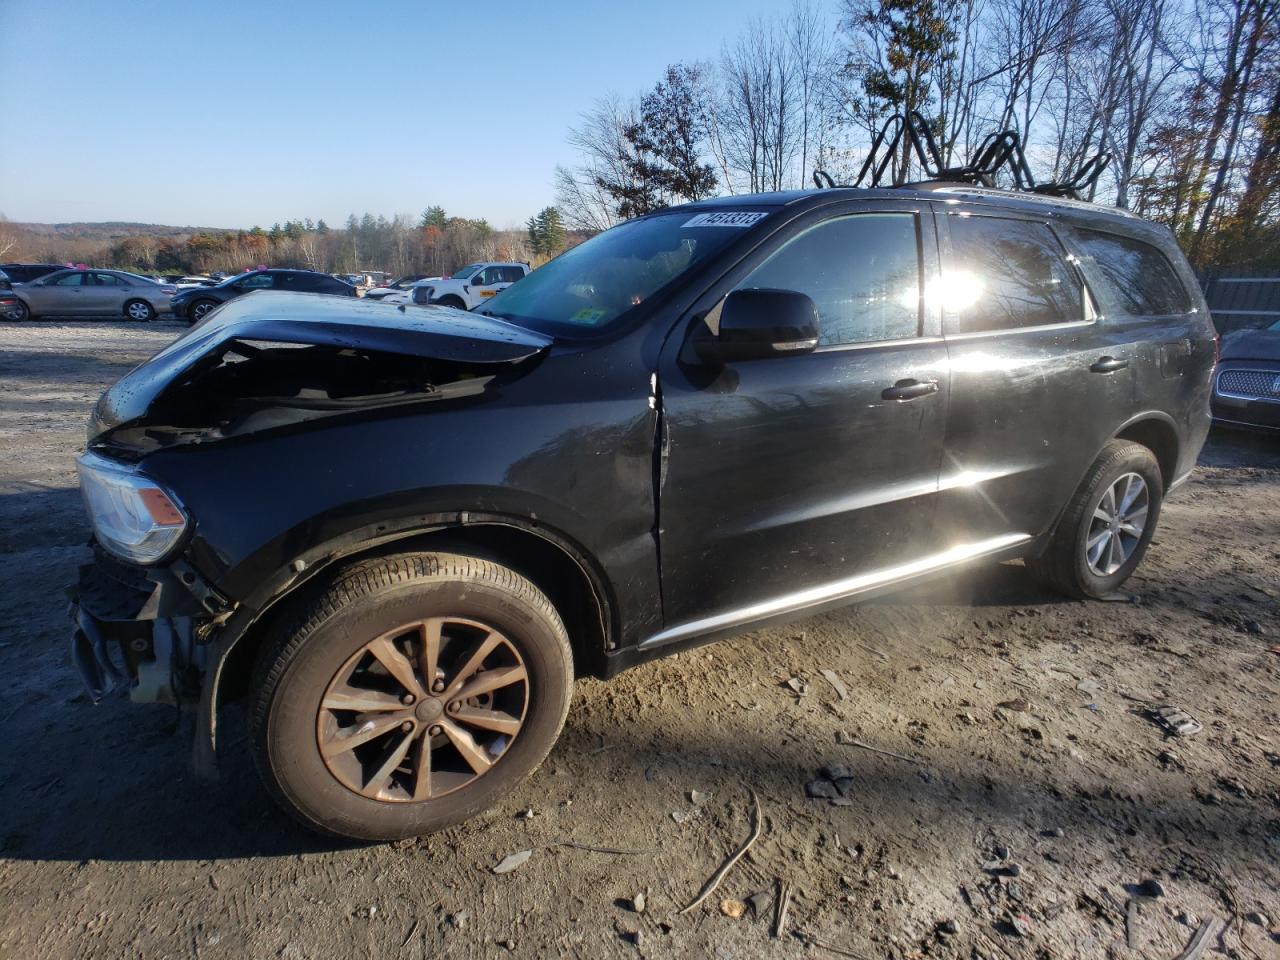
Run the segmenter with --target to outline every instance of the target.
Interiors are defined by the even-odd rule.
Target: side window
[[[475,274],[470,283],[477,286],[488,285],[496,282],[496,268],[487,268]]]
[[[235,284],[243,291],[248,291],[262,289],[267,289],[273,287],[273,275],[268,273],[254,273]]]
[[[57,279],[53,284],[59,286],[80,286],[82,285],[85,274],[80,272],[77,272],[68,274]]]
[[[1173,267],[1163,253],[1151,245],[1126,237],[1080,228],[1071,228],[1071,235],[1081,254],[1081,265],[1097,295],[1104,313],[1134,316],[1156,316],[1187,313],[1192,309],[1191,299]]]
[[[506,267],[504,270],[505,275],[504,279],[508,282],[515,282],[520,280],[526,275],[524,270],[520,267]]]
[[[94,273],[92,276],[94,284],[98,286],[117,287],[126,285],[121,279],[113,275],[104,273]]]
[[[960,318],[956,332],[963,333],[1024,328],[1084,320],[1085,314],[1081,284],[1057,238],[1046,224],[982,216],[952,215],[948,217],[953,250],[953,264],[944,274],[944,297]]]
[[[916,216],[912,214],[868,213],[838,217],[819,224],[790,239],[744,279],[738,288],[786,289],[806,293],[816,305],[821,327],[820,346],[910,338],[918,335],[920,311],[920,257]]]

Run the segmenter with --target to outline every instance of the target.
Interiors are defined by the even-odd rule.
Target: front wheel
[[[1137,569],[1152,539],[1162,505],[1163,479],[1157,460],[1147,447],[1130,441],[1114,440],[1108,442],[1071,500],[1044,554],[1026,563],[1034,574],[1058,591],[1074,598],[1099,598],[1117,589]]]
[[[466,303],[460,298],[454,295],[447,295],[438,301],[439,305],[445,306],[461,310],[468,310]]]
[[[156,312],[149,302],[142,300],[131,300],[125,305],[124,312],[129,319],[141,322],[147,322],[152,320],[156,317]]]
[[[3,320],[19,322],[34,318],[25,302],[16,298],[13,305],[5,309],[3,316]]]
[[[389,840],[425,834],[465,820],[496,803],[540,764],[560,733],[572,693],[572,656],[563,623],[546,597],[522,575],[491,562],[454,554],[412,553],[353,565],[301,611],[291,626],[261,652],[255,676],[251,725],[256,765],[270,793],[303,823],[320,832],[364,840]]]
[[[198,299],[191,304],[189,308],[189,315],[190,319],[193,324],[203,320],[206,315],[220,305],[215,301],[208,299]]]

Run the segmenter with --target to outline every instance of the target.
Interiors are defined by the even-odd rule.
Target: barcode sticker
[[[724,212],[698,214],[683,224],[684,227],[720,227],[743,228],[749,227],[768,215],[767,212],[728,211]]]

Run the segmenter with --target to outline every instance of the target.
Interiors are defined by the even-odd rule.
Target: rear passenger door
[[[110,273],[98,272],[90,272],[85,275],[82,302],[87,313],[110,315],[122,313],[124,303],[132,289],[120,278]]]
[[[951,398],[939,483],[938,536],[951,543],[981,542],[997,538],[1030,538],[1046,532],[1107,439],[1120,427],[1134,403],[1133,363],[1137,358],[1133,336],[1098,323],[1098,312],[1075,257],[1067,249],[1049,219],[959,209],[939,217],[944,269],[939,289],[951,375]]]
[[[821,341],[812,353],[735,362],[718,369],[691,359],[684,331],[669,340],[659,367],[664,449],[659,506],[664,641],[684,636],[708,618],[728,625],[841,597],[899,575],[902,565],[926,558],[936,546],[931,527],[947,400],[946,355],[935,313],[924,307],[921,292],[935,278],[937,257],[927,203],[862,203],[821,208],[782,230],[714,285],[693,309],[690,322],[698,324],[734,289],[767,288],[805,292],[818,307]]]

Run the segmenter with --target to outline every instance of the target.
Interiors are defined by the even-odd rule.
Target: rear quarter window
[[[1070,235],[1080,254],[1081,266],[1097,296],[1104,314],[1135,316],[1158,316],[1187,313],[1192,309],[1192,302],[1175,269],[1162,252],[1152,245],[1128,237],[1072,226]]]

